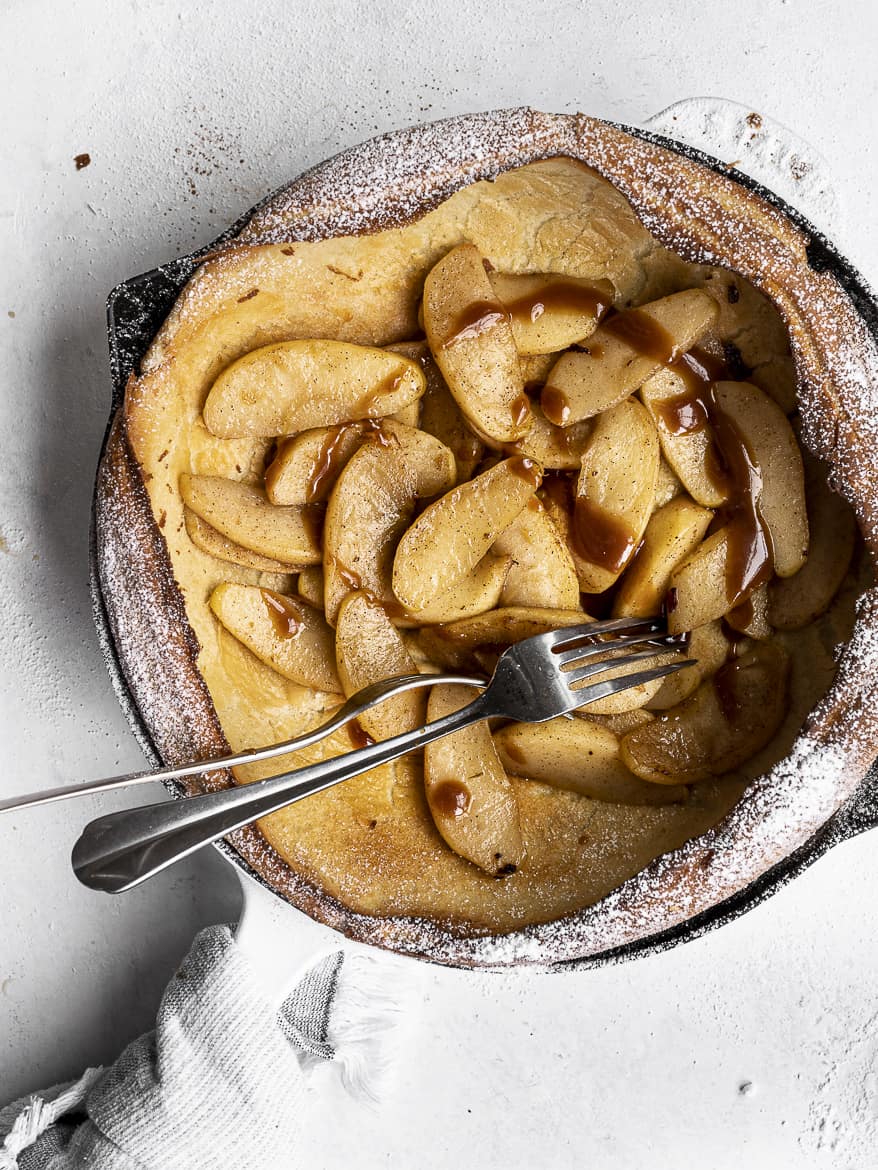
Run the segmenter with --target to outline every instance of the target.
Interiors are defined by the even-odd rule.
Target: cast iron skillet
[[[556,964],[568,968],[590,968],[656,953],[696,938],[731,921],[765,900],[835,845],[878,825],[878,766],[876,762],[853,795],[810,840],[738,893],[672,928],[597,954]],[[121,283],[108,296],[108,335],[112,391],[110,415],[101,451],[102,460],[113,419],[123,403],[126,381],[139,365],[181,291],[204,257],[240,232],[256,211],[275,197],[271,193],[210,244],[199,250]],[[878,342],[878,305],[863,277],[809,221],[782,199],[746,175],[711,156],[665,136],[624,124],[608,123],[621,131],[682,155],[733,180],[775,206],[811,239],[806,255],[813,271],[829,271],[844,289],[873,336]],[[94,622],[115,693],[134,734],[150,764],[157,768],[163,764],[124,676],[111,633],[98,572],[95,513],[93,501],[89,546],[90,584]],[[234,864],[273,893],[269,884],[224,840],[215,845]],[[182,790],[170,781],[165,785],[174,797],[182,796]]]

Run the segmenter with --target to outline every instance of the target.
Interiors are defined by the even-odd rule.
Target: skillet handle
[[[837,243],[845,228],[845,217],[831,168],[823,156],[809,142],[769,116],[749,106],[723,98],[693,97],[675,103],[644,121],[643,128],[668,137],[718,158],[752,178],[782,198]]]

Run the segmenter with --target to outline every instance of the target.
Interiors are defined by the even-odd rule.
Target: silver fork
[[[503,653],[485,690],[468,705],[420,728],[353,752],[248,785],[109,814],[88,824],[73,849],[72,864],[79,881],[92,888],[114,893],[126,891],[205,845],[283,807],[396,758],[476,722],[493,718],[539,723],[569,713],[596,700],[663,677],[693,663],[684,659],[602,681],[599,675],[655,658],[657,648],[680,648],[680,638],[663,633],[664,623],[654,619],[618,619],[559,629],[518,642]],[[624,651],[649,642],[651,650],[606,657],[609,652]]]

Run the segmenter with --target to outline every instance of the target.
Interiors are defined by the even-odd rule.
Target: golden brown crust
[[[864,418],[860,372],[875,360],[875,345],[835,278],[810,270],[805,234],[755,194],[683,157],[591,119],[517,111],[491,119],[473,119],[465,133],[442,133],[442,166],[435,176],[407,165],[438,142],[434,128],[403,132],[389,151],[402,164],[399,174],[373,143],[306,175],[255,215],[240,239],[196,275],[144,362],[145,375],[132,388],[125,405],[133,452],[117,419],[98,484],[98,531],[102,579],[116,645],[130,686],[162,755],[170,762],[225,750],[225,740],[196,657],[210,631],[192,624],[171,572],[167,540],[183,519],[172,491],[165,502],[139,480],[138,464],[149,468],[162,438],[151,432],[150,397],[206,318],[228,304],[246,325],[235,334],[240,352],[290,332],[282,297],[271,287],[270,270],[281,254],[297,264],[295,242],[349,234],[350,246],[340,240],[335,260],[355,258],[359,235],[415,222],[454,190],[536,158],[567,154],[597,169],[623,191],[657,238],[691,260],[732,267],[770,295],[788,321],[798,366],[806,437],[815,451],[833,463],[842,492],[854,504],[873,554],[876,548],[872,510],[878,481]],[[237,836],[235,846],[256,870],[295,905],[355,938],[445,961],[472,964],[578,958],[666,928],[731,894],[801,844],[850,793],[872,760],[877,746],[874,596],[862,606],[858,634],[833,687],[809,722],[803,747],[756,784],[721,826],[655,861],[599,904],[585,909],[554,907],[533,920],[567,915],[563,920],[490,940],[474,921],[423,922],[405,915],[373,917],[347,909],[330,891],[290,869],[253,829]],[[361,278],[342,261],[314,292],[315,299],[333,296],[340,338],[381,343],[415,333],[411,280],[378,327],[358,334],[351,290]],[[259,454],[232,443],[223,473],[248,476]],[[635,296],[644,276],[637,266],[613,274],[627,296]],[[549,238],[535,241],[552,253],[577,241],[554,236],[564,224],[542,224]],[[199,376],[207,380],[238,352],[225,350]],[[354,172],[360,192],[359,202],[338,176]],[[312,323],[306,303],[295,326],[306,337]],[[205,440],[192,420],[196,464]],[[786,803],[787,816],[779,822],[770,795]],[[470,235],[480,230],[477,208],[466,223]],[[832,748],[813,764],[815,742]],[[533,247],[521,254],[520,264],[533,263]],[[222,723],[235,735],[241,729],[234,718]],[[456,241],[437,237],[434,252]],[[821,769],[828,776],[822,788],[813,783]]]

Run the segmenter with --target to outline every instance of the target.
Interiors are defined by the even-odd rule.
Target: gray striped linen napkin
[[[154,1031],[133,1041],[111,1067],[87,1070],[79,1080],[37,1093],[0,1110],[0,1170],[197,1170],[225,1165],[240,1170],[282,1170],[299,1165],[299,1143],[309,1067],[332,1060],[349,1091],[361,1098],[375,1097],[403,1016],[405,991],[376,958],[340,949],[315,957],[277,1010],[267,999],[254,968],[225,925],[202,930],[163,995]]]

